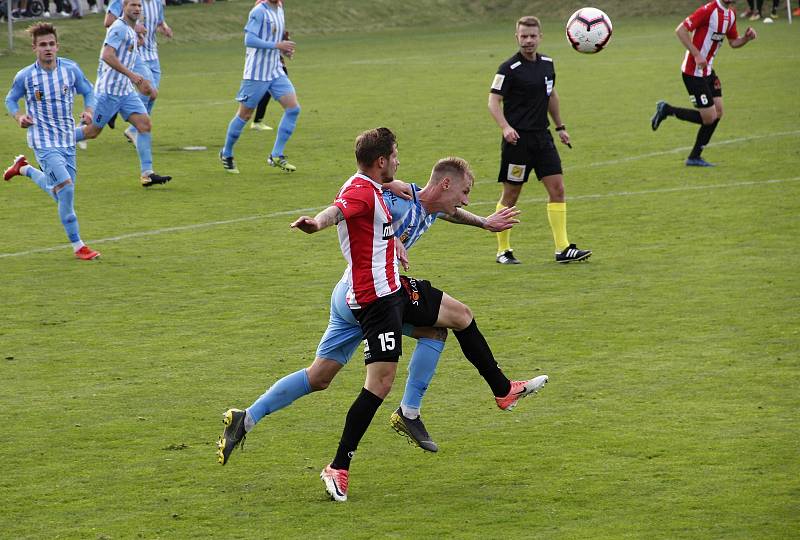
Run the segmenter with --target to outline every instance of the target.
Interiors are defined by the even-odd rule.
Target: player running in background
[[[165,20],[163,3],[159,0],[142,0],[142,11],[134,30],[142,39],[139,49],[139,55],[133,71],[145,77],[157,91],[160,87],[161,69],[156,36],[158,31],[168,38],[173,38],[173,32]],[[108,7],[104,22],[106,28],[110,27],[117,19],[122,18],[122,0],[112,0]],[[146,94],[140,94],[140,98],[143,102],[148,113],[152,118],[152,111],[156,99]],[[130,125],[124,132],[125,137],[132,143],[136,144],[138,132],[134,126]]]
[[[310,366],[283,377],[245,411],[230,409],[224,415],[226,428],[219,442],[219,461],[224,465],[235,447],[260,419],[287,406],[297,399],[312,392],[326,389],[344,365],[348,362],[363,339],[362,331],[347,304],[346,294],[350,284],[347,271],[332,292],[329,324],[317,349],[316,358]],[[468,164],[459,158],[446,158],[435,164],[426,188],[421,189],[412,183],[410,200],[400,198],[387,190],[383,191],[384,200],[396,225],[394,235],[402,242],[405,249],[410,249],[438,218],[456,223],[475,226],[494,232],[512,227],[519,212],[514,208],[502,210],[484,219],[460,208],[453,209],[452,203],[469,191],[473,180]],[[447,334],[445,328],[420,328],[404,325],[403,334],[419,339],[408,366],[409,374],[400,407],[391,416],[390,423],[398,433],[408,436],[413,445],[435,453],[439,448],[431,439],[420,417],[421,402],[435,371]],[[511,382],[490,362],[487,369],[479,362],[477,367],[495,392],[497,406],[504,410],[510,410],[519,398],[538,390],[548,378],[542,375],[535,380]],[[510,389],[514,386],[525,386],[527,393],[520,395]]]
[[[91,123],[94,98],[91,84],[75,62],[57,56],[59,45],[55,27],[46,23],[38,23],[29,28],[37,61],[17,73],[5,100],[6,109],[13,116],[20,127],[27,130],[28,143],[42,169],[37,169],[28,163],[24,155],[19,155],[3,175],[6,181],[17,175],[27,176],[56,201],[60,219],[77,258],[87,260],[97,258],[100,254],[86,246],[80,238],[78,221],[74,209],[74,191],[77,175],[75,145],[75,125],[73,117],[74,94],[79,92],[83,96],[85,111],[80,115],[86,122]],[[26,113],[20,111],[18,103],[23,96],[26,102]]]
[[[143,94],[155,99],[157,92],[144,76],[133,71],[138,53],[137,38],[134,27],[141,13],[142,0],[123,0],[123,18],[117,20],[108,28],[101,50],[95,90],[97,101],[92,124],[80,127],[75,131],[77,140],[96,138],[110,119],[119,112],[125,120],[135,126],[139,134],[136,147],[141,167],[140,184],[145,187],[168,182],[173,177],[157,175],[153,170],[152,155],[151,121],[146,109],[136,92],[134,86]]]
[[[283,150],[294,131],[300,111],[295,89],[281,66],[281,54],[291,58],[295,50],[295,42],[282,39],[285,31],[284,11],[280,0],[267,0],[258,4],[251,10],[244,30],[245,34],[246,56],[243,78],[236,99],[240,104],[237,113],[229,124],[224,147],[220,150],[219,157],[226,172],[238,174],[233,155],[233,148],[256,107],[267,92],[283,106],[284,113],[278,127],[275,143],[267,160],[268,164],[288,172],[296,171],[296,167],[287,161]]]
[[[735,0],[715,0],[702,6],[684,20],[676,29],[677,37],[687,50],[681,67],[683,80],[695,110],[675,107],[664,101],[658,101],[656,111],[651,120],[651,127],[655,132],[666,117],[673,116],[684,121],[700,125],[694,146],[685,162],[686,166],[709,167],[714,165],[701,158],[702,150],[709,142],[723,114],[722,85],[713,68],[713,61],[725,37],[732,48],[738,48],[757,38],[755,30],[749,26],[743,35],[739,36],[736,24]]]
[[[542,34],[540,21],[537,17],[527,16],[517,20],[515,35],[519,46],[519,52],[500,66],[491,86],[488,105],[490,113],[502,131],[501,150],[501,164],[498,179],[504,186],[497,208],[516,206],[523,185],[527,182],[532,169],[548,193],[547,214],[555,243],[555,262],[562,263],[587,260],[591,255],[592,251],[579,249],[568,241],[566,200],[561,160],[549,129],[548,113],[552,119],[561,142],[569,146],[570,138],[561,119],[558,94],[555,88],[555,71],[552,58],[537,53]],[[496,261],[501,264],[519,264],[519,260],[514,256],[510,241],[511,230],[497,233],[498,249]]]

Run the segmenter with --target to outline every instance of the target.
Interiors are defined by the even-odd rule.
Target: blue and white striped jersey
[[[35,149],[46,148],[67,148],[75,146],[73,108],[75,91],[84,97],[85,107],[93,107],[95,102],[91,85],[76,62],[63,58],[57,58],[55,68],[51,70],[44,69],[37,62],[19,71],[15,77],[12,86],[5,99],[6,108],[12,115],[19,111],[18,101],[25,96],[27,114],[33,118],[33,125],[27,129],[28,146]]]
[[[146,28],[146,33],[144,37],[144,42],[139,51],[143,59],[147,61],[158,60],[158,49],[156,37],[156,30],[159,24],[164,23],[164,7],[161,0],[142,0],[142,12],[138,21]]]
[[[105,45],[113,48],[119,61],[129,70],[133,70],[138,53],[137,38],[133,29],[122,19],[118,19],[108,28],[101,51],[101,57],[99,61],[97,77],[95,84],[95,93],[120,96],[129,94],[134,92],[133,84],[126,76],[112,68],[102,60],[102,52]]]
[[[156,29],[158,25],[164,22],[164,6],[162,0],[142,0],[142,12],[138,21],[141,24],[147,29],[144,39],[144,45],[138,50],[144,60],[158,60],[158,50],[156,36]],[[123,6],[122,0],[112,0],[108,6],[107,11],[119,19],[123,17]]]
[[[282,40],[285,29],[284,11],[281,5],[274,8],[270,7],[265,3],[260,3],[251,10],[244,31],[252,34],[262,40],[276,44]],[[261,81],[269,81],[284,74],[280,60],[281,52],[274,48],[270,49],[247,47],[244,70],[243,79]]]
[[[412,200],[406,200],[398,197],[389,191],[383,191],[383,196],[391,215],[396,237],[400,239],[406,249],[410,249],[422,235],[427,231],[441,213],[427,213],[416,194],[422,190],[415,184],[411,184],[412,190]]]

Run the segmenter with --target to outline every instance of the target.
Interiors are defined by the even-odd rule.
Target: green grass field
[[[140,188],[136,155],[118,130],[107,130],[80,155],[76,206],[84,239],[104,256],[94,264],[73,260],[52,202],[24,177],[0,186],[0,416],[5,436],[0,471],[0,538],[149,538],[800,538],[800,336],[798,258],[794,243],[800,234],[799,24],[758,25],[759,39],[740,50],[723,49],[715,64],[724,86],[726,114],[704,156],[719,166],[701,171],[682,166],[697,130],[671,118],[654,135],[648,123],[657,99],[688,107],[679,71],[682,50],[672,31],[683,15],[629,18],[613,13],[616,33],[607,51],[593,57],[572,52],[562,37],[561,19],[546,15],[543,51],[555,57],[562,111],[575,149],[561,149],[568,195],[570,239],[595,251],[588,264],[555,265],[542,188],[532,183],[522,193],[523,220],[511,237],[522,266],[506,268],[494,263],[495,238],[477,229],[438,224],[411,253],[411,274],[425,278],[469,304],[507,374],[518,379],[547,372],[552,381],[540,395],[503,414],[451,336],[424,406],[424,420],[441,449],[435,456],[410,447],[388,427],[388,417],[399,401],[408,357],[403,359],[395,389],[379,412],[353,463],[349,499],[343,506],[327,501],[317,474],[334,454],[346,412],[363,381],[363,364],[356,357],[328,391],[309,396],[260,423],[224,469],[215,462],[215,444],[227,406],[246,407],[276,379],[309,363],[327,322],[329,294],[344,266],[333,230],[309,237],[287,227],[296,216],[324,209],[353,170],[352,140],[363,129],[386,124],[399,134],[401,179],[424,183],[435,159],[454,153],[471,161],[478,176],[469,210],[487,216],[498,198],[499,131],[486,111],[487,90],[497,66],[514,52],[513,15],[382,31],[315,32],[312,19],[302,19],[297,56],[288,66],[304,110],[286,152],[300,170],[290,176],[264,166],[274,135],[246,130],[235,149],[241,176],[225,175],[217,160],[241,75],[243,52],[239,32],[249,1],[168,10],[177,38],[161,48],[164,79],[153,117],[156,170],[176,177],[167,187]],[[65,51],[93,78],[102,31],[98,17],[63,24]],[[9,118],[0,124],[0,160],[27,151],[23,132]],[[2,89],[33,56],[20,50],[0,57]],[[270,105],[266,121],[276,126],[280,108]],[[183,146],[208,146],[205,152],[181,152]]]

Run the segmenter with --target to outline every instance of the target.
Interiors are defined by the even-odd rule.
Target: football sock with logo
[[[289,405],[297,399],[312,392],[306,369],[301,369],[278,380],[261,396],[247,409],[254,423],[258,422],[266,415],[271,414]]]
[[[669,116],[674,116],[679,119],[685,121],[698,124],[702,124],[702,119],[699,111],[693,109],[674,107],[668,104],[665,106],[665,113]]]
[[[711,124],[703,124],[698,131],[695,144],[689,156],[690,159],[695,159],[700,157],[704,148],[709,142],[720,120],[716,120]]]
[[[488,344],[478,328],[474,318],[469,326],[463,330],[457,330],[453,332],[457,339],[465,356],[476,368],[489,385],[493,393],[497,397],[507,396],[510,391],[511,384],[508,378],[503,374],[493,356]]]
[[[411,419],[416,416],[409,416],[405,411],[410,410],[412,414],[418,415],[422,400],[435,372],[440,357],[445,345],[444,341],[428,338],[419,338],[408,367],[408,376],[403,396],[401,402],[401,406],[405,415]]]
[[[58,206],[59,217],[61,221],[68,238],[71,243],[80,242],[79,227],[77,217],[74,211],[74,184],[70,183],[65,186],[55,195]]]
[[[236,114],[229,124],[226,136],[225,145],[223,149],[223,157],[229,157],[233,156],[233,147],[240,136],[243,129],[247,122],[243,120]]]
[[[349,409],[336,455],[331,465],[335,469],[349,469],[350,463],[361,439],[366,431],[383,400],[363,387],[361,392]]]
[[[511,230],[510,229],[497,233],[496,233],[498,245],[498,255],[502,253],[511,249],[510,242]],[[503,202],[498,202],[496,206],[496,212],[506,207],[501,203]]]
[[[258,105],[255,112],[253,120],[254,123],[260,123],[263,119],[265,115],[267,106],[268,106],[271,96],[268,92],[267,92]]]
[[[284,156],[284,148],[295,129],[297,119],[300,113],[300,107],[299,105],[285,110],[277,130],[277,134],[273,149],[272,148],[271,156]]]
[[[139,132],[136,141],[136,149],[140,160],[141,170],[143,172],[152,171],[153,166],[152,159],[152,136],[151,132],[144,133]]]
[[[41,171],[30,165],[20,168],[20,172],[31,179],[35,183],[44,191],[51,195],[55,199],[57,200],[56,196],[48,189],[47,182],[47,176]]]
[[[554,240],[556,252],[562,252],[569,244],[566,225],[567,219],[567,211],[565,202],[549,202],[547,205],[547,211],[548,219],[552,232]]]

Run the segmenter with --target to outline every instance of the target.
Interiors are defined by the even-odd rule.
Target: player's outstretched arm
[[[504,208],[484,218],[474,214],[459,207],[454,214],[441,216],[443,219],[452,223],[474,226],[485,229],[491,232],[501,232],[511,228],[520,221],[516,217],[521,213],[515,206],[508,208]]]
[[[343,220],[344,216],[339,208],[335,206],[331,206],[319,213],[313,218],[306,216],[301,216],[290,225],[291,228],[296,228],[308,234],[312,234],[322,230]]]

